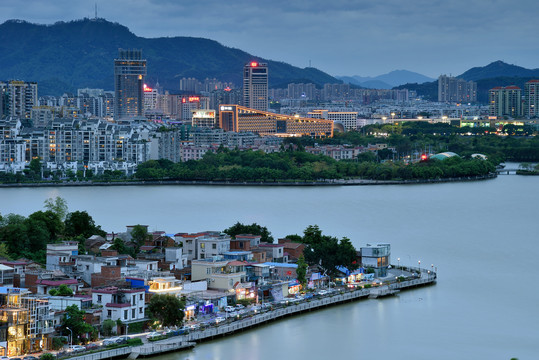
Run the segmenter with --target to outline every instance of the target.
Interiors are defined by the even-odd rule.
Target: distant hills
[[[506,63],[502,61],[495,61],[483,67],[473,67],[457,77],[469,81],[473,81],[477,82],[478,94],[478,102],[483,103],[488,103],[488,90],[497,86],[503,86],[516,85],[523,89],[526,82],[532,79],[539,79],[539,69],[528,69],[518,66]],[[438,95],[438,83],[436,79],[435,81],[421,84],[415,83],[409,83],[398,86],[397,88],[405,88],[417,91],[418,95],[422,95],[427,100],[437,101]]]
[[[396,86],[409,83],[419,83],[419,84],[436,80],[418,73],[405,70],[395,70],[388,73],[374,77],[364,77],[356,75],[354,76],[337,76],[337,78],[347,83],[357,85],[364,88],[379,89],[390,89]]]
[[[118,48],[133,48],[142,49],[143,56],[148,62],[148,83],[153,85],[157,80],[166,89],[174,91],[179,89],[179,80],[184,77],[193,77],[203,80],[207,77],[235,83],[239,86],[242,82],[243,64],[254,60],[268,63],[270,86],[298,81],[298,79],[319,84],[341,82],[336,78],[315,68],[298,68],[283,62],[264,59],[235,48],[226,47],[215,41],[203,38],[183,37],[144,38],[136,36],[127,27],[101,19],[85,19],[69,22],[59,22],[52,25],[33,24],[19,20],[9,20],[0,25],[0,80],[18,79],[28,81],[38,81],[39,95],[56,95],[86,87],[112,90],[114,85],[113,72],[113,60],[118,56]]]

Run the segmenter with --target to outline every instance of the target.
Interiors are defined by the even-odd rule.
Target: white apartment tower
[[[243,88],[243,105],[248,108],[264,111],[268,111],[268,67],[266,63],[259,63],[254,61],[244,65]]]

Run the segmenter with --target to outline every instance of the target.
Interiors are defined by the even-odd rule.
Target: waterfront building
[[[522,114],[522,92],[520,88],[516,86],[508,86],[506,87],[496,87],[489,90],[489,116],[496,117],[501,117],[508,116],[514,118],[520,117]]]
[[[253,109],[263,111],[268,111],[268,67],[266,63],[259,63],[254,61],[244,65],[243,84],[243,106]]]
[[[525,96],[524,111],[524,115],[528,118],[535,118],[539,116],[539,80],[531,80],[525,83]]]
[[[219,109],[219,127],[225,131],[244,132],[252,132],[264,136],[276,136],[287,137],[294,136],[329,137],[333,137],[333,121],[322,119],[303,118],[296,115],[283,115],[254,109],[236,105],[221,105]]]
[[[136,289],[130,288],[120,288],[113,286],[110,286],[99,289],[93,289],[92,294],[92,300],[93,304],[99,305],[103,306],[103,316],[101,317],[101,321],[108,320],[119,321],[123,324],[128,325],[131,323],[138,322],[146,320],[145,313],[145,289],[143,288]]]
[[[17,356],[32,352],[42,351],[50,348],[51,344],[51,335],[55,331],[49,313],[49,307],[48,300],[42,297],[32,296],[27,289],[15,287],[0,287],[0,320],[2,324],[2,331],[0,331],[0,356]]]
[[[438,82],[438,102],[456,103],[459,102],[477,102],[477,83],[472,81],[466,81],[462,79],[444,75],[440,75]]]
[[[375,273],[375,277],[383,277],[387,276],[387,270],[390,264],[391,248],[390,244],[378,244],[374,245],[366,244],[368,245],[360,248],[361,260],[361,266],[365,268],[372,268]]]
[[[245,264],[241,262],[225,260],[222,256],[215,256],[215,257],[198,260],[193,260],[191,263],[191,280],[194,281],[206,280],[208,288],[225,291],[229,291],[235,288],[236,285],[245,281],[246,277]]]
[[[144,115],[144,93],[143,89],[145,76],[147,71],[146,66],[146,60],[142,58],[142,50],[131,50],[119,49],[119,53],[118,58],[114,60],[115,97],[114,118],[116,121],[124,119],[132,119],[135,117]]]

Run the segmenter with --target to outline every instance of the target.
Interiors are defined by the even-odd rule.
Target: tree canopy
[[[180,299],[174,295],[166,294],[161,295],[153,295],[148,306],[148,310],[152,318],[160,322],[161,326],[181,326],[184,316],[185,300],[184,298]]]
[[[334,276],[338,273],[337,266],[342,266],[352,271],[358,268],[356,250],[349,239],[345,237],[340,240],[332,236],[324,235],[317,225],[312,225],[305,228],[303,237],[296,235],[290,235],[286,237],[296,239],[300,238],[301,242],[305,244],[304,254],[306,262],[310,265],[319,265],[329,276]]]
[[[259,225],[255,223],[249,225],[243,224],[239,222],[239,221],[229,228],[225,229],[223,232],[229,235],[233,238],[237,235],[244,234],[261,235],[261,242],[273,243],[274,239],[269,231],[266,227]]]
[[[62,323],[62,333],[71,335],[68,328],[72,331],[73,335],[73,342],[74,344],[82,342],[84,343],[88,338],[84,335],[89,334],[96,333],[96,329],[92,326],[84,321],[85,311],[79,309],[77,305],[71,305],[66,308]]]

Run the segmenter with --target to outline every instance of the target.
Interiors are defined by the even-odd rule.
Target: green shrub
[[[56,358],[54,354],[50,353],[44,353],[38,358],[41,360],[55,360]]]
[[[134,339],[129,339],[127,342],[128,346],[135,346],[142,345],[143,343],[142,339],[138,338],[132,338]]]
[[[368,289],[372,287],[372,284],[365,284],[364,287],[366,289]]]

